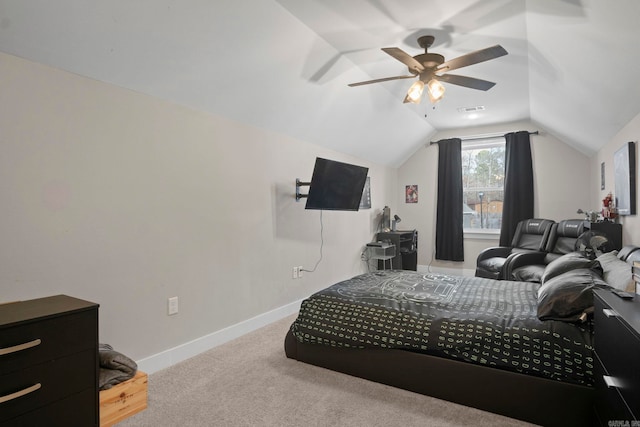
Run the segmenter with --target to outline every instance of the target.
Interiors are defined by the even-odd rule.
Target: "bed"
[[[393,386],[542,425],[591,425],[593,400],[593,329],[590,314],[593,299],[591,289],[598,287],[624,287],[620,280],[631,280],[631,267],[612,253],[592,261],[574,252],[547,266],[544,284],[393,270],[368,273],[335,284],[303,300],[299,314],[285,337],[286,357]],[[630,263],[634,258],[628,254],[640,254],[636,247],[626,247],[621,253]],[[629,272],[622,279],[612,271],[612,264]]]

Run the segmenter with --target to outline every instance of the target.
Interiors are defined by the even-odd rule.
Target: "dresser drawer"
[[[84,427],[97,426],[95,409],[92,406],[95,400],[94,390],[85,390],[49,405],[42,407],[30,412],[4,422],[0,422],[0,427],[32,427],[36,426],[57,427]],[[47,420],[44,424],[42,420]]]
[[[640,340],[636,333],[629,328],[619,317],[617,313],[613,311],[598,298],[595,298],[595,337],[594,342],[596,355],[601,362],[601,366],[610,383],[607,387],[617,390],[628,406],[633,415],[632,419],[640,418],[640,364],[637,359],[640,354]],[[600,382],[601,378],[596,379]]]
[[[97,390],[95,380],[97,365],[97,355],[95,349],[90,349],[72,355],[28,367],[20,371],[7,374],[0,376],[0,419],[0,423],[33,410],[89,389],[93,395],[93,404],[97,398]],[[6,398],[33,387],[33,391],[7,401],[1,402]]]
[[[599,358],[596,355],[594,367],[594,377],[596,393],[596,398],[594,399],[596,412],[601,425],[605,426],[609,425],[609,421],[618,420],[632,420],[633,416],[617,388],[608,386],[604,380],[605,376],[609,375]]]
[[[0,328],[0,376],[29,366],[89,349],[97,347],[97,310],[89,310],[68,315],[53,317],[38,321],[28,322],[9,328]]]

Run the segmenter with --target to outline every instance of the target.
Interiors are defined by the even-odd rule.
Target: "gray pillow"
[[[596,272],[587,268],[579,268],[561,274],[545,282],[538,290],[538,300],[537,315],[540,320],[558,320],[570,322],[577,322],[586,320],[586,315],[593,311],[593,288],[608,288],[607,284],[602,280]]]
[[[629,292],[635,292],[635,284],[632,273],[632,266],[624,261],[617,258],[617,252],[613,252],[605,253],[601,255],[596,259],[600,264],[603,270],[603,277],[607,284],[617,289]]]
[[[572,270],[582,268],[593,269],[597,271],[602,269],[596,260],[592,260],[577,252],[571,252],[560,257],[554,260],[547,265],[542,276],[541,281],[543,284],[547,281],[559,275]]]
[[[545,269],[545,265],[529,265],[517,268],[513,271],[513,275],[516,281],[520,281],[540,283],[543,274]]]

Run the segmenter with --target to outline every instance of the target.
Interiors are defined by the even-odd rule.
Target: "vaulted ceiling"
[[[0,0],[0,51],[81,75],[320,145],[381,164],[398,166],[440,130],[528,120],[590,156],[640,112],[640,53],[635,41],[640,40],[640,2],[636,0],[259,0],[111,0],[103,3],[80,0]],[[408,68],[379,49],[383,47],[398,47],[412,55],[423,53],[416,40],[420,35],[434,35],[436,40],[430,51],[442,54],[447,60],[500,43],[509,55],[456,70],[456,74],[497,82],[493,88],[485,92],[447,84],[444,99],[434,105],[424,100],[418,105],[401,103],[412,80],[398,80],[351,88],[347,83],[406,74]]]

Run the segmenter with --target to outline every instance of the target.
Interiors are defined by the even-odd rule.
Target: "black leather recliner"
[[[516,254],[526,252],[544,252],[547,244],[552,225],[556,222],[552,220],[544,219],[528,219],[519,222],[513,237],[511,247],[501,246],[488,248],[482,251],[478,256],[475,276],[501,280],[506,278],[505,273],[505,267]]]
[[[569,219],[558,222],[552,225],[547,244],[543,252],[522,253],[515,255],[505,267],[504,274],[504,279],[509,280],[539,282],[546,266],[548,264],[561,256],[575,251],[576,241],[581,234],[585,231],[584,220],[580,219]]]

